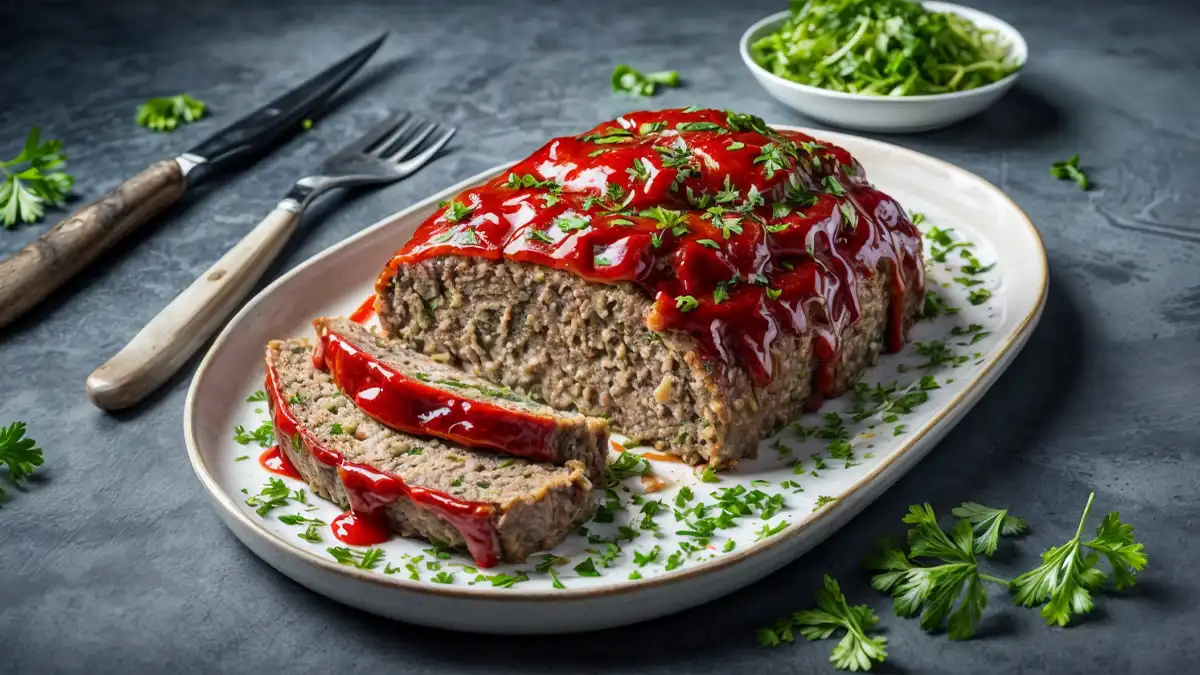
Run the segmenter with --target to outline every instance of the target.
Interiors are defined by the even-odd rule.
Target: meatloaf
[[[846,150],[794,131],[775,131],[753,116],[725,111],[687,109],[627,114],[579,136],[554,139],[505,174],[460,194],[435,211],[391,260],[377,281],[377,311],[385,333],[408,347],[531,395],[551,406],[609,418],[615,429],[687,460],[722,468],[755,454],[759,438],[848,389],[881,352],[901,349],[924,297],[921,235],[896,201],[871,186],[862,167]]]
[[[582,461],[568,460],[561,466],[483,452],[435,438],[416,436],[388,429],[366,416],[335,389],[328,374],[313,367],[311,344],[308,340],[272,341],[266,351],[268,401],[279,445],[314,492],[352,510],[356,515],[381,521],[394,531],[468,549],[479,566],[488,567],[500,561],[520,562],[533,552],[555,546],[592,512],[592,486]]]
[[[430,435],[468,446],[490,448],[516,456],[560,464],[575,458],[587,466],[589,480],[599,484],[608,458],[608,423],[601,419],[586,417],[577,413],[564,413],[515,393],[511,388],[494,384],[405,348],[402,344],[375,334],[360,324],[343,318],[324,318],[313,322],[317,335],[314,364],[329,373],[336,388],[368,416],[393,429],[419,435]]]

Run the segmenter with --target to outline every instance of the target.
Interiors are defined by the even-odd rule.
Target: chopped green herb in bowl
[[[915,3],[908,0],[793,0],[791,9],[768,17],[748,28],[741,41],[741,56],[755,78],[777,99],[814,118],[843,127],[879,131],[917,131],[944,126],[981,111],[996,100],[1012,85],[1025,62],[1026,45],[1018,32],[1002,20],[972,9],[942,2]]]
[[[984,29],[954,12],[931,11],[909,0],[809,0],[792,3],[792,15],[777,30],[751,43],[753,60],[776,75],[799,83],[841,92],[886,96],[932,95],[963,91],[995,83],[1021,68],[1010,56],[1010,45],[997,31]]]

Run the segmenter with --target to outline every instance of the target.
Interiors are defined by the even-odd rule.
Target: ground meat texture
[[[589,480],[600,483],[608,456],[608,422],[574,412],[565,413],[514,392],[510,387],[499,385],[409,349],[401,342],[389,339],[343,317],[314,320],[322,369],[332,374],[333,383],[365,413],[387,426],[414,434],[436,436],[470,446],[490,448],[513,455],[561,464],[575,458],[587,466]]]
[[[812,395],[817,364],[813,356],[811,334],[781,335],[772,346],[775,370],[768,386],[756,387],[742,368],[714,368],[700,356],[694,339],[682,332],[653,333],[644,326],[653,300],[631,283],[595,284],[563,271],[518,262],[447,255],[401,265],[382,292],[376,308],[386,333],[409,348],[533,396],[556,408],[574,408],[588,415],[606,416],[618,431],[689,461],[723,468],[756,454],[758,439],[796,418],[819,398]],[[845,392],[874,363],[882,349],[888,314],[890,269],[858,280],[859,319],[844,329],[841,352],[832,364],[832,396]],[[915,317],[920,299],[914,291],[903,297],[906,329]]]
[[[365,416],[336,390],[327,374],[313,368],[311,342],[304,340],[270,342],[266,354],[267,368],[278,374],[280,401],[272,405],[285,405],[302,428],[326,448],[341,455],[343,462],[365,465],[403,481],[407,486],[428,488],[466,501],[486,503],[492,507],[490,522],[500,560],[508,562],[523,562],[531,553],[555,546],[593,511],[592,486],[583,463],[571,459],[563,466],[506,457],[495,453],[471,449],[429,437],[419,437],[391,430]],[[381,515],[395,532],[462,547],[466,540],[456,527],[438,514],[402,496],[382,509]],[[281,438],[280,446],[315,493],[348,508],[349,499],[336,467],[322,462],[303,445],[287,443]]]

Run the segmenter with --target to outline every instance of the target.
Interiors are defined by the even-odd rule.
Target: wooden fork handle
[[[106,410],[116,410],[135,405],[160,386],[176,372],[214,332],[222,326],[277,256],[299,221],[298,209],[277,207],[243,239],[178,296],[113,357],[93,372],[87,380],[87,391],[94,404]]]
[[[55,226],[16,254],[0,263],[0,329],[22,315],[114,244],[178,200],[186,188],[186,181],[179,164],[173,159],[158,162],[124,182],[97,200],[88,204]]]

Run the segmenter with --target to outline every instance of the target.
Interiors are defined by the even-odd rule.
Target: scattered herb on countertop
[[[752,58],[766,70],[791,81],[840,92],[886,96],[934,95],[978,88],[1003,79],[1022,67],[1009,56],[1010,46],[996,31],[984,30],[958,14],[928,11],[917,3],[904,0],[813,0],[792,3],[792,14],[778,29],[749,45]]]
[[[194,122],[204,117],[207,111],[207,104],[187,94],[180,94],[175,96],[154,98],[150,99],[138,107],[135,120],[137,124],[157,132],[171,132],[182,124]]]
[[[1079,167],[1080,157],[1077,153],[1065,160],[1057,161],[1052,163],[1050,170],[1050,175],[1055,178],[1061,180],[1073,180],[1083,191],[1087,191],[1090,185],[1089,181],[1085,173]]]
[[[838,669],[854,671],[869,670],[874,662],[883,662],[887,656],[887,640],[885,636],[867,634],[880,621],[874,611],[867,605],[850,606],[837,581],[826,574],[824,578],[824,587],[816,592],[817,608],[794,613],[790,618],[781,619],[771,628],[758,629],[758,640],[763,646],[774,647],[781,643],[794,641],[793,628],[797,629],[809,642],[830,638],[838,629],[845,630],[845,634],[830,654],[830,661]]]
[[[1108,575],[1096,567],[1101,555],[1109,561],[1116,589],[1121,590],[1135,585],[1137,573],[1144,569],[1148,561],[1142,545],[1133,540],[1133,527],[1121,521],[1118,512],[1109,512],[1097,528],[1095,538],[1083,542],[1081,538],[1096,493],[1091,493],[1074,537],[1060,546],[1054,546],[1042,554],[1042,565],[1015,578],[1011,585],[1016,594],[1014,599],[1017,604],[1029,607],[1041,605],[1041,614],[1049,624],[1066,625],[1076,616],[1088,613],[1095,607],[1091,594],[1105,586]]]
[[[612,88],[615,93],[628,93],[633,95],[646,97],[654,95],[659,85],[673,88],[679,86],[680,80],[678,71],[662,71],[643,73],[625,64],[620,64],[614,69],[611,79]]]
[[[0,464],[6,465],[8,470],[8,480],[15,485],[19,485],[34,472],[37,467],[43,464],[43,453],[34,440],[25,436],[26,430],[26,423],[18,421],[0,429]],[[0,485],[0,499],[5,496],[4,489]]]
[[[0,163],[0,224],[7,229],[19,222],[33,223],[43,217],[46,204],[61,208],[74,182],[73,177],[62,171],[54,171],[68,161],[60,140],[41,140],[39,129],[35,127],[29,132],[22,150],[15,158]]]
[[[1142,544],[1133,539],[1133,526],[1121,521],[1118,512],[1106,514],[1091,540],[1081,538],[1096,494],[1091,492],[1075,535],[1063,545],[1052,547],[1041,555],[1042,564],[1010,581],[982,572],[977,554],[988,556],[995,552],[1000,537],[1023,534],[1027,523],[1006,510],[968,501],[951,511],[960,518],[949,532],[942,530],[930,505],[912,505],[902,521],[909,526],[906,548],[884,543],[879,553],[864,562],[873,571],[872,586],[893,596],[895,615],[905,617],[921,615],[920,626],[929,632],[945,625],[947,637],[957,640],[972,638],[988,602],[984,582],[998,584],[1014,593],[1013,600],[1019,606],[1042,606],[1041,613],[1048,623],[1066,627],[1073,618],[1090,612],[1095,605],[1091,595],[1105,586],[1110,575],[1097,567],[1102,557],[1108,561],[1116,590],[1132,587],[1148,561]],[[847,635],[830,658],[838,670],[866,670],[886,658],[886,639],[869,637],[866,632],[879,621],[868,605],[850,607],[836,582],[826,575],[824,591],[818,592],[818,610],[796,613],[756,632],[760,645],[771,647],[794,640],[794,628],[811,640],[827,638],[837,628],[847,629]]]

